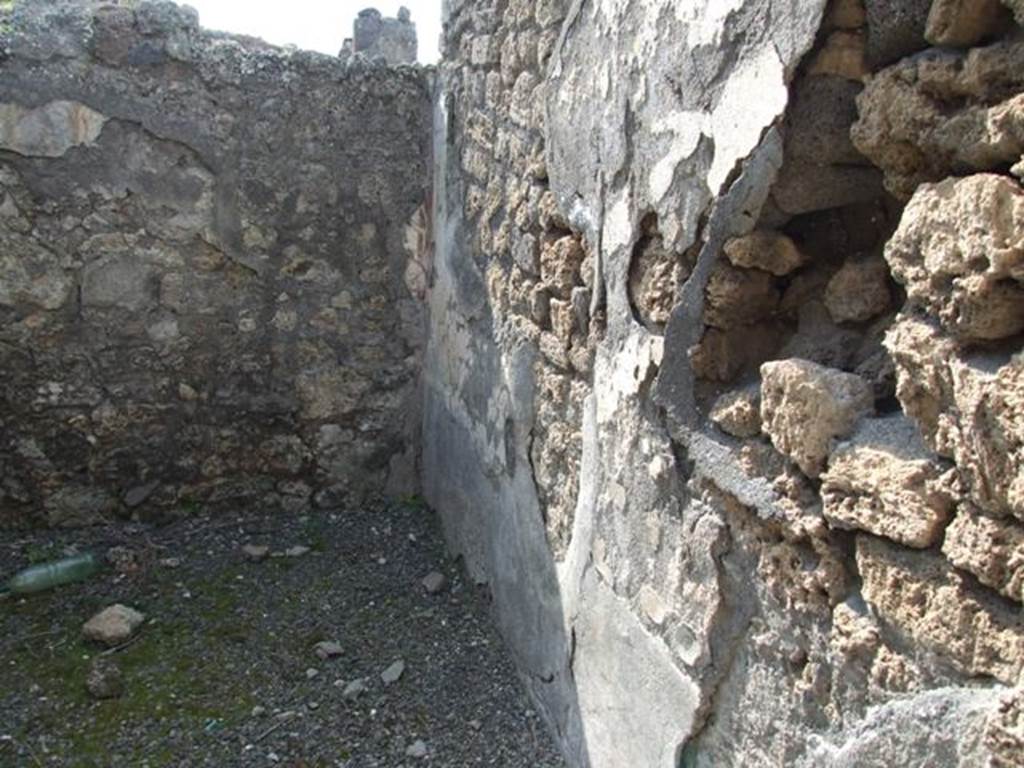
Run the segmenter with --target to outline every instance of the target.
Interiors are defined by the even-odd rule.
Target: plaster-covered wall
[[[200,32],[194,12],[169,2],[113,3],[17,2],[0,24],[0,526],[42,520],[57,525],[87,522],[112,514],[158,516],[225,506],[302,508],[313,502],[332,505],[368,490],[414,488],[424,265],[431,87],[428,73],[272,48],[258,41]]]
[[[447,3],[446,52],[435,119],[436,258],[425,369],[424,488],[473,575],[491,585],[502,629],[544,714],[573,766],[1021,765],[1024,645],[1021,603],[1024,533],[1019,506],[1024,415],[1024,244],[1022,32],[1003,5],[949,0],[763,0],[460,2]]]

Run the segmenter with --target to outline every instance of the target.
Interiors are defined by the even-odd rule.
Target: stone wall
[[[416,62],[418,53],[416,26],[411,20],[411,13],[407,8],[401,7],[396,18],[385,18],[377,9],[370,8],[361,10],[353,24],[353,37],[345,40],[340,55],[344,60],[355,54],[360,54],[369,59],[381,58],[389,64],[393,65]]]
[[[168,2],[110,3],[19,2],[0,19],[0,524],[89,522],[112,514],[160,517],[218,507],[296,509],[314,503],[330,505],[385,487],[410,490],[415,486],[419,353],[421,349],[431,84],[429,73],[272,48],[258,41],[202,32],[193,11]]]
[[[1024,572],[1024,348],[1023,33],[1001,3],[928,0],[541,2],[448,2],[445,51],[435,118],[435,265],[424,376],[424,489],[472,574],[494,591],[496,615],[529,686],[572,766],[746,766],[1021,765],[1024,650],[1021,586]]]

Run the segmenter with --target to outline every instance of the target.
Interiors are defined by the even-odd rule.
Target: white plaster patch
[[[729,78],[719,101],[711,117],[711,132],[715,139],[715,155],[708,176],[708,184],[711,192],[718,195],[724,182],[738,161],[748,156],[757,145],[764,129],[784,112],[788,99],[788,89],[785,82],[785,68],[774,49],[765,45],[756,56],[742,60],[733,75]]]
[[[671,133],[672,138],[668,151],[652,168],[649,177],[650,200],[656,203],[660,202],[668,192],[672,184],[676,169],[682,161],[692,156],[698,146],[706,124],[705,114],[698,112],[681,110],[657,120],[652,128],[655,135]]]
[[[631,208],[631,195],[628,187],[620,191],[619,197],[612,205],[606,215],[603,232],[603,241],[604,249],[609,253],[613,253],[618,248],[632,245],[633,239],[633,226]]]
[[[672,654],[662,641],[648,632],[626,604],[591,573],[583,584],[580,618],[576,625],[577,649],[574,669],[585,736],[592,768],[622,768],[624,755],[630,755],[630,764],[647,768],[677,768],[677,751],[681,743],[691,735],[701,696],[700,688],[674,665]]]

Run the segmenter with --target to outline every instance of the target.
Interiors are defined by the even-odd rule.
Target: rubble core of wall
[[[394,482],[398,488],[415,483],[415,430],[418,426],[417,380],[423,337],[422,304],[406,282],[427,255],[410,232],[424,229],[431,83],[426,71],[358,63],[348,66],[329,56],[274,48],[256,40],[201,31],[194,11],[169,2],[111,3],[17,2],[0,27],[0,526],[41,521],[56,525],[94,522],[112,514],[163,517],[221,506],[298,509],[317,503],[333,505]]]
[[[597,3],[451,2],[437,116],[436,215],[438,250],[425,369],[424,476],[427,498],[441,511],[452,546],[494,593],[496,613],[531,690],[572,766],[883,765],[1022,765],[1019,705],[1024,659],[1024,270],[1024,93],[1019,2],[948,0],[835,0],[793,5],[772,0]]]

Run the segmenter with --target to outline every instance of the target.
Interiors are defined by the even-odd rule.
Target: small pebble
[[[314,653],[322,660],[327,660],[339,656],[343,654],[343,647],[336,641],[323,641],[318,643],[314,647]]]
[[[262,561],[268,557],[270,553],[270,547],[265,545],[246,544],[242,549],[243,553],[249,559],[256,562]]]
[[[430,573],[422,579],[422,584],[427,593],[432,594],[436,594],[442,591],[447,585],[447,579],[444,574],[436,571]]]
[[[368,689],[363,679],[356,679],[346,685],[343,693],[343,697],[350,700],[355,698]]]
[[[257,705],[252,708],[251,715],[252,717],[257,718],[261,717],[266,714],[266,710],[264,706]]]
[[[406,753],[407,756],[415,758],[421,758],[426,757],[428,750],[426,743],[422,740],[416,740],[411,746],[407,748]]]
[[[102,659],[96,659],[91,663],[86,680],[86,686],[89,693],[97,699],[110,699],[120,697],[124,690],[123,673],[113,662],[107,662]]]
[[[315,678],[319,675],[319,671],[314,668],[308,668],[305,673],[306,677],[311,680]]]
[[[405,665],[404,661],[399,660],[388,667],[381,675],[381,679],[385,685],[390,685],[398,681],[402,676],[405,669]]]
[[[301,545],[297,545],[290,548],[285,551],[285,555],[288,557],[297,558],[305,555],[311,551],[309,547]]]

